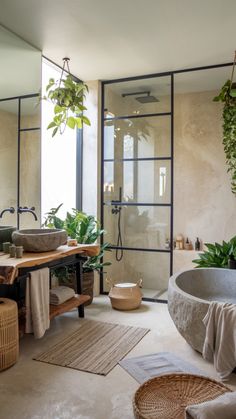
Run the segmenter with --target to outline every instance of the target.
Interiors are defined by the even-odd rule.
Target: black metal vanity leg
[[[82,261],[81,260],[77,263],[76,264],[76,284],[77,292],[78,294],[82,294],[83,284],[82,265]],[[78,313],[79,317],[83,318],[84,316],[84,306],[83,304],[78,307]]]

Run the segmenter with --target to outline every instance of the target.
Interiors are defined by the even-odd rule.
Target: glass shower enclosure
[[[172,273],[173,213],[173,74],[163,75],[107,81],[102,83],[102,143],[101,206],[101,223],[106,232],[104,241],[109,242],[112,252],[106,252],[104,260],[112,263],[102,272],[101,283],[102,292],[107,292],[106,277],[115,282],[137,282],[141,277],[143,281],[143,287],[142,291],[145,298],[152,300],[167,300],[166,294],[169,277]]]

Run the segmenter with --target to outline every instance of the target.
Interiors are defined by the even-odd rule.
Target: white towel
[[[186,409],[186,414],[185,418],[188,419],[236,419],[236,392],[228,392],[218,397],[213,400],[201,403],[202,404],[188,406]]]
[[[218,302],[212,302],[210,305],[207,313],[203,320],[206,327],[206,335],[203,350],[203,357],[211,362],[213,361],[216,369],[221,379],[227,378],[236,366],[236,305],[227,303],[223,304]],[[234,418],[236,419],[236,413]]]
[[[59,286],[50,290],[50,304],[54,305],[58,305],[63,303],[68,300],[74,297],[75,293],[73,289],[69,287],[63,286]]]
[[[44,268],[30,272],[29,276],[26,283],[26,333],[34,333],[35,338],[41,338],[50,325],[49,314],[49,268]]]

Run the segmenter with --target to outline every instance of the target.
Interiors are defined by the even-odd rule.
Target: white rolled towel
[[[58,305],[63,303],[75,296],[75,293],[73,289],[69,287],[63,286],[59,286],[50,290],[50,304],[54,305]]]
[[[186,409],[186,419],[236,419],[236,392],[228,392],[218,397],[213,400],[205,402],[195,405],[188,406]]]

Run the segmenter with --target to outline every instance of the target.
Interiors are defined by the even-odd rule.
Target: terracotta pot
[[[132,310],[137,308],[140,306],[142,299],[142,294],[140,289],[142,282],[141,278],[137,283],[125,283],[113,284],[111,281],[107,280],[107,282],[111,287],[109,294],[110,302],[111,300],[112,307],[118,310]]]

